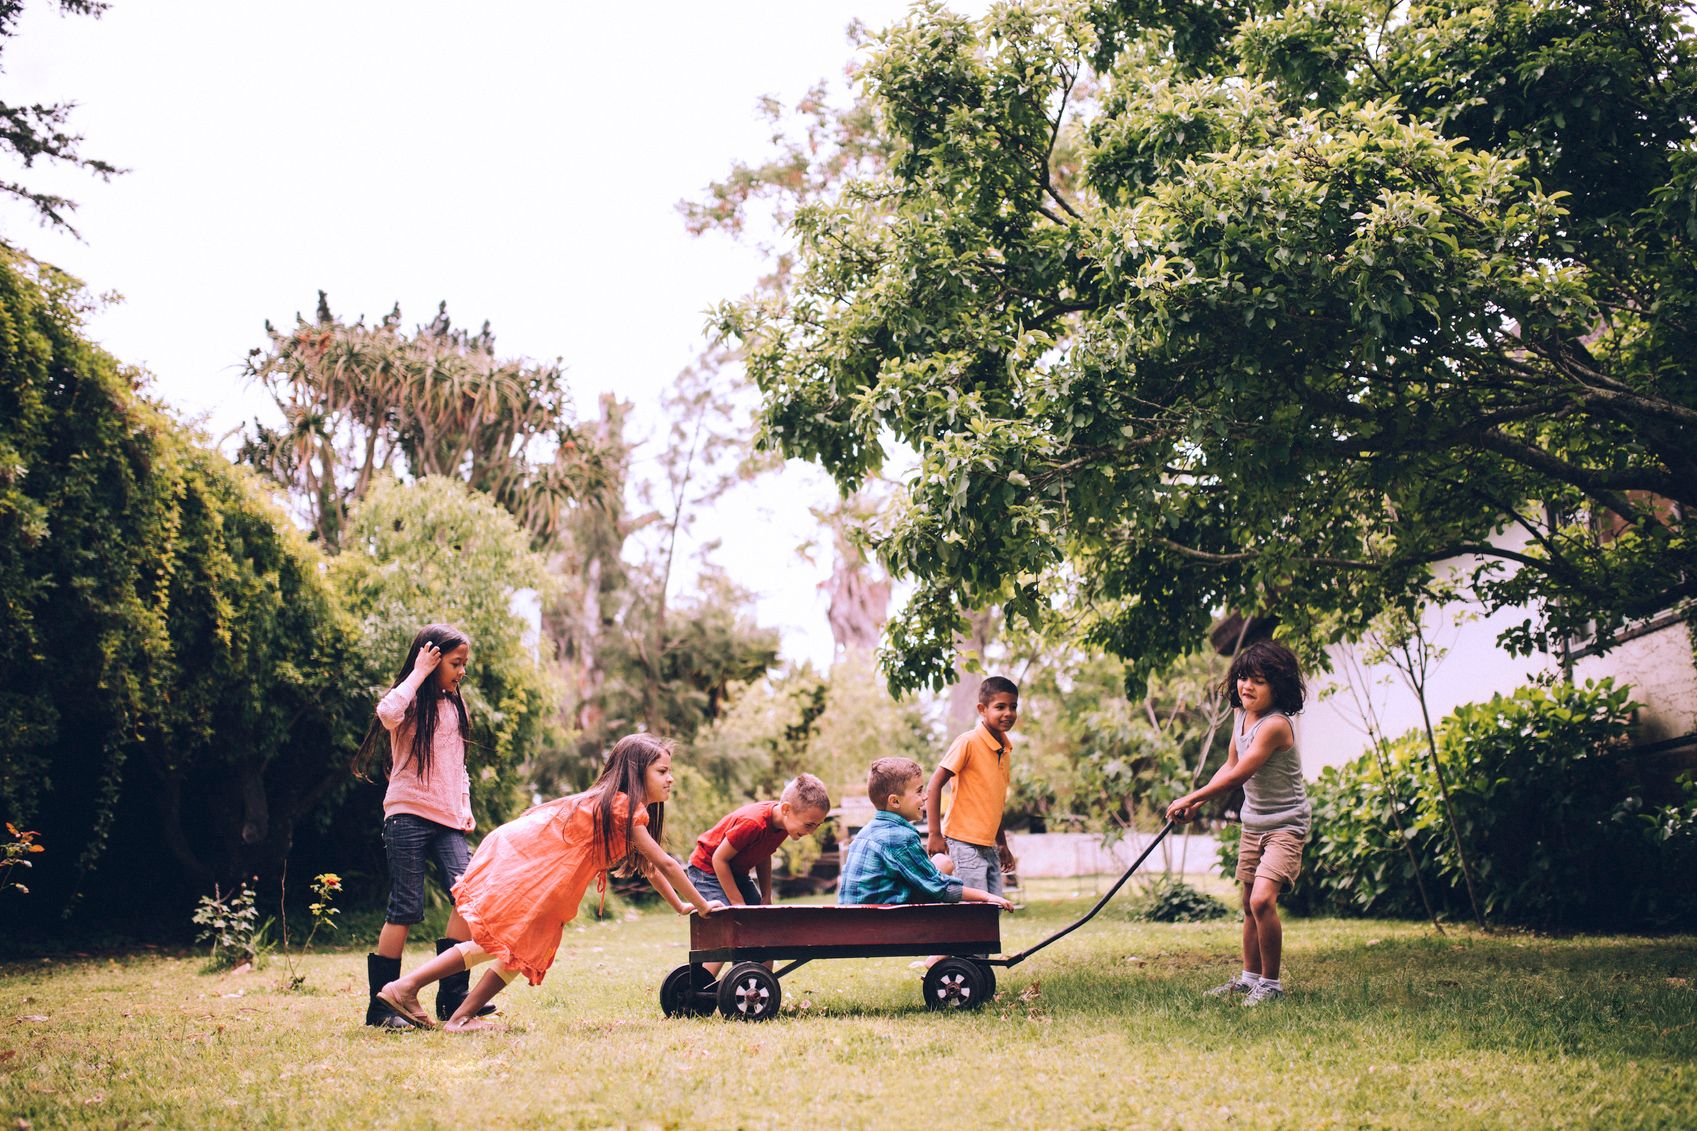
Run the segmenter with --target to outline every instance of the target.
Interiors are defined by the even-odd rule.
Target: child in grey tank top
[[[1203,802],[1224,797],[1241,785],[1244,791],[1237,877],[1242,893],[1244,920],[1242,973],[1208,992],[1227,999],[1242,993],[1244,1005],[1257,1005],[1281,999],[1282,924],[1276,907],[1279,896],[1291,887],[1300,871],[1302,851],[1309,834],[1312,810],[1307,795],[1291,716],[1302,710],[1306,691],[1296,656],[1285,645],[1261,640],[1244,648],[1234,659],[1222,688],[1238,712],[1227,760],[1207,784],[1173,801],[1167,809],[1168,820],[1185,822],[1198,816]]]
[[[1244,830],[1264,833],[1276,829],[1289,829],[1305,839],[1310,829],[1312,808],[1307,798],[1299,753],[1294,740],[1294,726],[1283,712],[1275,711],[1263,716],[1245,731],[1241,729],[1246,719],[1239,715],[1240,731],[1234,748],[1240,752],[1248,751],[1261,727],[1271,719],[1283,719],[1292,730],[1293,740],[1290,745],[1273,751],[1259,769],[1243,782],[1244,798],[1241,817]]]

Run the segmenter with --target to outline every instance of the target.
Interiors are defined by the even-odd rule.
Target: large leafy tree
[[[1212,608],[1277,609],[1296,636],[1350,633],[1381,607],[1414,601],[1444,558],[1470,562],[1462,582],[1489,607],[1534,600],[1543,612],[1507,640],[1528,649],[1587,620],[1650,614],[1697,593],[1697,557],[1682,510],[1696,503],[1697,345],[1697,71],[1682,9],[1668,3],[1386,3],[1357,0],[1199,6],[1155,0],[1000,5],[976,22],[929,4],[874,40],[851,121],[868,120],[885,144],[835,178],[794,173],[793,262],[749,297],[719,312],[763,393],[763,439],[788,454],[820,461],[849,489],[879,469],[893,440],[912,446],[921,462],[896,521],[876,539],[885,561],[919,585],[886,639],[895,686],[945,681],[962,611],[1000,602],[1016,619],[1045,620],[1060,606],[1084,639],[1129,659],[1134,681],[1201,637]],[[737,200],[735,175],[715,199]]]

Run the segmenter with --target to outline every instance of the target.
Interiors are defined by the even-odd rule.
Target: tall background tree
[[[895,687],[945,683],[965,611],[998,604],[1017,622],[1067,615],[1086,641],[1127,659],[1134,683],[1201,639],[1214,609],[1277,610],[1295,640],[1358,632],[1379,609],[1418,600],[1437,560],[1473,554],[1468,593],[1489,608],[1534,601],[1540,612],[1504,639],[1529,650],[1586,622],[1658,612],[1694,594],[1697,561],[1682,510],[1697,500],[1694,470],[1697,186],[1697,77],[1684,10],[1673,4],[1400,4],[1329,1],[1264,7],[1070,2],[1002,6],[976,21],[928,4],[876,39],[858,77],[860,101],[821,129],[856,145],[786,146],[793,251],[782,270],[719,314],[763,394],[762,441],[825,466],[848,491],[880,468],[893,441],[919,455],[902,507],[875,543],[885,563],[919,585],[886,637]],[[710,195],[745,200],[743,168]]]
[[[453,325],[443,302],[433,320],[407,333],[398,306],[374,325],[336,319],[322,291],[313,318],[284,331],[265,323],[270,347],[251,351],[247,373],[271,394],[283,423],[252,422],[237,457],[275,479],[298,504],[313,536],[333,552],[339,548],[348,511],[382,474],[458,477],[504,506],[543,543],[558,536],[570,507],[595,498],[603,485],[600,451],[585,444],[572,423],[572,403],[561,364],[498,358],[489,322],[475,335]]]

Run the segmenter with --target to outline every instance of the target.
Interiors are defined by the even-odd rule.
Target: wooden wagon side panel
[[[691,961],[717,961],[732,958],[762,959],[991,953],[1000,951],[998,908],[981,903],[884,906],[773,906],[728,908],[705,918],[691,918]]]

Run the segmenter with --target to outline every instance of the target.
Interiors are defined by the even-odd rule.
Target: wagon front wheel
[[[703,966],[686,964],[676,968],[664,979],[660,992],[660,1003],[664,1014],[669,1017],[710,1014],[714,1006],[714,979]]]
[[[768,1019],[777,1013],[781,1004],[781,992],[778,978],[762,964],[755,962],[744,962],[736,965],[720,980],[718,992],[718,1008],[726,1018],[755,1021]]]
[[[978,1009],[989,996],[986,970],[977,963],[966,959],[950,957],[938,962],[927,971],[924,980],[924,996],[927,1007],[934,1010],[963,1009]]]

